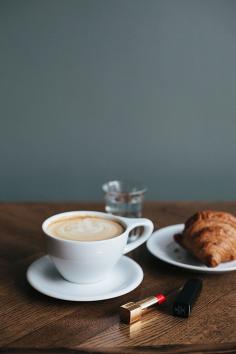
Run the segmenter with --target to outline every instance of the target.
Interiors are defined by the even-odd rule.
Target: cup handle
[[[144,227],[144,230],[141,236],[140,236],[135,240],[127,244],[124,250],[123,254],[125,254],[133,250],[138,247],[142,244],[147,241],[148,237],[149,238],[153,231],[154,226],[152,222],[148,219],[142,218],[123,218],[128,227],[127,232],[129,233],[135,228],[140,226]]]

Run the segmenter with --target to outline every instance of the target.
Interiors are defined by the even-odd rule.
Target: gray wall
[[[0,146],[1,162],[0,185],[0,200],[99,200],[102,196],[100,185],[107,180],[117,178],[137,178],[149,186],[148,199],[236,199],[236,138],[236,1],[194,0],[42,0],[0,0],[0,7]]]

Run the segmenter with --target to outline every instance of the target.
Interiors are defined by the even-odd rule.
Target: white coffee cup
[[[127,218],[115,216],[100,212],[92,211],[72,211],[54,215],[43,222],[42,227],[46,240],[47,251],[60,274],[68,281],[76,283],[92,283],[100,281],[106,278],[122,255],[131,251],[138,247],[146,241],[152,233],[153,229],[153,224],[150,220],[143,218]],[[92,241],[79,241],[65,239],[50,235],[48,231],[48,225],[65,217],[74,217],[76,216],[85,216],[96,217],[115,221],[121,224],[124,228],[124,233],[109,239]],[[142,226],[144,229],[143,234],[132,242],[127,243],[129,233],[135,228]]]

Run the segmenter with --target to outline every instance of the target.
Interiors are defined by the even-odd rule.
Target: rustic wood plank
[[[0,242],[0,340],[1,350],[10,353],[26,353],[41,352],[45,353],[60,352],[135,353],[133,352],[150,353],[157,350],[161,353],[236,353],[236,283],[235,272],[219,275],[201,275],[204,285],[202,293],[189,319],[185,320],[172,317],[168,311],[168,306],[148,312],[140,323],[129,326],[120,323],[117,310],[121,304],[133,300],[137,300],[155,293],[177,287],[194,274],[190,272],[168,265],[156,259],[148,253],[144,245],[130,254],[143,268],[145,276],[143,283],[131,293],[118,298],[105,301],[88,303],[77,303],[58,300],[47,297],[37,292],[28,285],[25,278],[26,269],[31,263],[45,252],[41,228],[42,221],[49,216],[59,212],[71,210],[103,210],[103,203],[1,203],[0,208],[0,223],[1,227]],[[157,227],[183,222],[196,211],[208,208],[228,211],[236,214],[236,202],[213,203],[201,202],[150,202],[145,204],[144,216],[151,218]]]
[[[235,354],[236,347],[236,343],[228,343],[226,344],[210,344],[180,345],[166,345],[148,346],[120,347],[105,347],[101,349],[97,348],[98,349],[85,348],[81,349],[63,348],[65,347],[57,348],[2,348],[1,352],[9,354],[71,354],[85,353],[88,354],[115,354],[119,353],[126,354],[138,353],[145,354],[151,354],[155,353],[162,354],[214,354]]]

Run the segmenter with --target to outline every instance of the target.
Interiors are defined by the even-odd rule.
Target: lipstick
[[[165,294],[160,293],[156,295],[148,297],[144,299],[137,302],[129,302],[121,306],[120,307],[120,318],[122,322],[129,324],[131,324],[140,320],[145,310],[152,306],[156,304],[160,304],[164,303],[169,295],[174,293],[178,290],[173,290],[167,294],[163,295]]]
[[[173,304],[173,310],[172,308],[173,314],[174,316],[183,317],[189,317],[193,306],[202,288],[202,280],[200,279],[189,279],[185,284],[181,291],[180,291]]]

